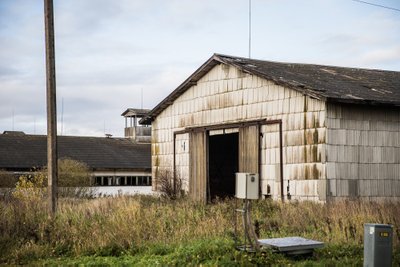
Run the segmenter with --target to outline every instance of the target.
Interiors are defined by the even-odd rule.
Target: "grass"
[[[233,266],[288,265],[313,266],[358,265],[362,264],[362,251],[358,248],[346,248],[345,256],[342,251],[334,247],[330,247],[319,250],[310,257],[287,257],[281,254],[275,254],[269,251],[258,253],[245,253],[235,250],[233,242],[228,240],[218,239],[212,240],[200,240],[196,242],[177,245],[155,245],[143,251],[138,252],[135,254],[124,254],[118,257],[102,256],[86,256],[75,258],[48,259],[35,262],[35,264],[50,265],[76,265],[80,264],[91,265],[124,265],[147,266],[185,266],[189,265],[220,266]],[[332,254],[336,251],[341,251],[342,253]]]
[[[358,265],[362,263],[363,251],[363,224],[369,222],[394,224],[394,262],[400,264],[399,234],[400,206],[395,203],[339,202],[325,205],[309,202],[282,203],[263,200],[253,202],[252,215],[254,221],[258,221],[261,238],[292,236],[300,236],[326,242],[326,247],[316,251],[311,258],[290,258],[267,251],[262,253],[250,254],[240,252],[234,249],[233,232],[234,227],[233,212],[235,205],[235,200],[219,201],[210,205],[205,205],[184,199],[172,201],[161,198],[146,196],[102,198],[93,200],[75,199],[60,199],[58,215],[54,218],[48,217],[45,201],[21,201],[17,199],[0,200],[0,264],[76,264],[162,265],[263,265],[267,264],[288,265]]]

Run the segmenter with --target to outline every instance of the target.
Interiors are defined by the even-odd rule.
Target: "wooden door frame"
[[[176,135],[183,134],[193,132],[204,131],[206,136],[206,166],[206,174],[207,188],[208,186],[209,175],[208,164],[208,154],[209,150],[208,146],[209,140],[209,130],[215,130],[228,129],[244,127],[254,125],[258,125],[259,133],[259,137],[262,138],[261,125],[268,125],[279,124],[279,138],[280,160],[280,193],[281,201],[284,202],[284,192],[283,169],[283,133],[282,120],[280,119],[272,120],[262,119],[258,120],[247,121],[235,123],[219,124],[199,126],[193,127],[186,127],[185,129],[176,131],[173,132],[173,172],[174,186],[176,179]],[[260,165],[261,157],[261,142],[259,142],[259,160],[258,169],[261,180],[261,163]]]

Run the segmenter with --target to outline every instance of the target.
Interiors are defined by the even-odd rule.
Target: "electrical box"
[[[236,173],[236,197],[242,199],[258,199],[259,197],[259,178],[258,174],[250,173]]]
[[[391,267],[392,265],[392,249],[393,231],[391,225],[366,223],[364,226],[364,267],[371,267],[375,266],[384,267],[386,266]]]

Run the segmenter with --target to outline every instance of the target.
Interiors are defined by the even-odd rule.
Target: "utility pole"
[[[48,179],[48,197],[49,211],[52,216],[55,215],[57,207],[57,194],[58,196],[57,187],[57,137],[56,102],[56,91],[55,58],[54,33],[53,0],[44,0],[45,26],[46,57],[46,71],[47,105],[47,157]]]

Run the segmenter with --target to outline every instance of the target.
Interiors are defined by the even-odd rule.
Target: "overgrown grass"
[[[235,250],[233,239],[235,200],[222,201],[209,205],[194,202],[184,199],[174,201],[148,196],[104,198],[90,200],[76,199],[60,199],[58,215],[53,219],[48,216],[45,202],[26,202],[13,199],[0,202],[0,263],[22,264],[37,261],[44,263],[62,263],[76,258],[85,264],[86,260],[105,264],[121,260],[140,265],[180,265],[193,264],[226,265],[235,264],[239,265],[268,263],[281,264],[293,264],[296,260],[267,252],[255,255],[244,254]],[[400,206],[394,203],[340,202],[326,205],[308,202],[279,203],[266,200],[253,201],[252,216],[254,221],[258,221],[261,238],[292,236],[301,236],[326,242],[326,248],[317,251],[311,259],[302,259],[301,264],[307,265],[307,261],[322,262],[329,264],[343,263],[356,264],[362,262],[363,224],[369,222],[394,224],[395,262],[400,262],[399,238]]]
[[[123,265],[146,266],[251,266],[264,266],[268,265],[289,266],[293,265],[306,266],[314,265],[323,266],[351,266],[362,265],[362,252],[359,247],[346,246],[345,248],[328,247],[317,251],[310,257],[301,256],[293,257],[288,257],[281,254],[275,254],[268,250],[258,253],[244,253],[234,249],[234,245],[233,240],[216,238],[218,239],[202,240],[176,245],[154,245],[145,250],[140,251],[134,254],[124,254],[118,257],[102,256],[84,256],[76,258],[71,258],[49,259],[37,261],[34,264],[51,265]]]

